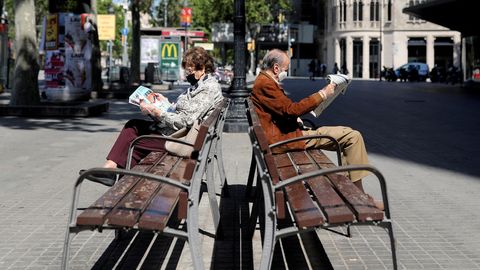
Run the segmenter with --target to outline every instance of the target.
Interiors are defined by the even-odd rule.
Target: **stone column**
[[[459,67],[461,67],[461,54],[462,50],[461,45],[461,36],[458,34],[452,37],[454,43],[453,48],[453,62],[454,66]]]
[[[433,68],[435,59],[435,49],[434,44],[435,38],[432,36],[434,35],[428,35],[426,38],[426,61],[430,69]]]
[[[369,55],[370,51],[369,50],[369,46],[370,38],[367,36],[363,36],[363,44],[362,69],[362,77],[363,79],[367,79],[373,76],[373,74],[370,74],[369,65],[369,59],[370,61]]]
[[[340,61],[341,55],[341,50],[339,42],[339,38],[335,38],[334,41],[334,54],[335,56],[334,61],[331,65],[329,72],[334,69],[333,68],[334,64],[337,63],[339,65],[341,65]]]
[[[353,44],[351,36],[347,36],[346,39],[346,60],[347,68],[349,72],[351,77],[353,77]],[[339,63],[339,67],[340,69],[343,63]]]

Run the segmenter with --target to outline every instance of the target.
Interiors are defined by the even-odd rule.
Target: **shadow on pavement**
[[[258,268],[260,261],[253,262],[253,245],[261,245],[261,243],[253,243],[247,229],[249,224],[249,203],[252,198],[245,198],[246,185],[233,185],[228,187],[230,196],[222,198],[220,208],[222,220],[220,227],[223,232],[223,236],[215,241],[214,248],[214,252],[211,269],[253,269]],[[288,237],[287,237],[278,242],[275,248],[271,269],[309,269],[309,263],[312,269],[329,270],[333,268],[323,247],[315,231]],[[291,225],[292,221],[290,220],[279,225],[284,226]],[[261,246],[257,246],[255,250],[261,251]],[[256,256],[258,261],[261,257],[259,254]],[[258,223],[255,230],[260,230]],[[260,231],[255,233],[260,236]],[[256,190],[252,190],[252,195]]]
[[[181,253],[185,244],[185,241],[161,235],[156,235],[150,232],[139,232],[131,231],[124,234],[121,239],[115,240],[110,244],[96,263],[92,268],[97,270],[104,269],[138,269],[137,267],[141,266],[141,269],[159,269],[164,265],[166,269],[177,269]],[[123,253],[128,247],[128,252]]]

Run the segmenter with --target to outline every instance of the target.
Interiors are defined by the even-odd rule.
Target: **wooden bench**
[[[249,133],[253,148],[252,159],[247,187],[247,195],[250,196],[252,185],[256,174],[257,181],[250,222],[250,231],[253,235],[259,217],[261,225],[263,242],[260,269],[270,269],[276,242],[284,237],[319,229],[326,229],[332,231],[333,227],[344,226],[347,230],[346,236],[351,237],[350,230],[351,225],[371,225],[383,227],[388,231],[391,244],[393,267],[397,269],[396,253],[385,180],[381,173],[373,167],[365,165],[359,166],[335,166],[321,150],[315,149],[292,151],[279,154],[272,153],[272,148],[294,141],[303,140],[319,136],[306,136],[269,145],[251,100],[247,99],[247,114],[250,126]],[[373,173],[379,180],[385,207],[385,212],[377,209],[367,195],[354,185],[344,173],[352,170],[367,170]],[[278,228],[278,221],[293,217],[293,225],[285,228]],[[338,164],[341,165],[340,147],[333,138],[326,136],[320,136],[331,140],[337,144],[337,150]]]
[[[94,168],[86,171],[76,180],[62,260],[62,269],[68,269],[70,243],[76,234],[85,230],[96,230],[112,229],[118,232],[126,230],[142,230],[179,238],[188,242],[195,270],[204,268],[199,236],[198,215],[198,207],[203,179],[206,175],[207,188],[215,226],[217,230],[220,216],[214,187],[213,170],[213,159],[221,155],[221,134],[229,100],[224,99],[200,125],[198,134],[194,143],[190,144],[178,139],[153,135],[143,136],[132,142],[131,148],[135,147],[136,143],[144,138],[150,139],[154,138],[176,142],[194,147],[190,157],[180,157],[167,152],[152,152],[131,169],[116,169]],[[97,200],[87,208],[77,208],[80,192],[80,187],[87,176],[99,172],[123,175],[118,182],[110,188]],[[222,185],[227,183],[222,162],[217,162],[222,180]],[[170,224],[177,224],[184,219],[187,230],[169,227]]]

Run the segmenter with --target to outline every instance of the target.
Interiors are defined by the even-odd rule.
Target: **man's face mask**
[[[279,82],[280,82],[286,78],[287,76],[287,71],[283,71],[279,73],[278,78]]]

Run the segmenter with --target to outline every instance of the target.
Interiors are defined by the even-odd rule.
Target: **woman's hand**
[[[160,111],[152,104],[144,102],[143,98],[141,101],[140,99],[140,108],[141,112],[145,115],[150,115],[154,117],[158,117],[160,115]]]

